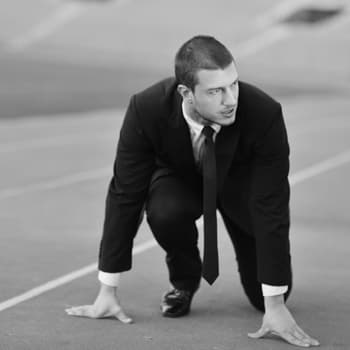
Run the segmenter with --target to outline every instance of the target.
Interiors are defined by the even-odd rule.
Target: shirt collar
[[[196,135],[199,135],[204,127],[204,125],[200,124],[200,123],[194,120],[186,113],[185,109],[184,102],[182,102],[182,110],[184,118],[190,127]],[[210,125],[214,130],[216,134],[220,131],[221,127],[220,125],[214,123]]]

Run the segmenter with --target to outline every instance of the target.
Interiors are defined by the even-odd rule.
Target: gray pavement
[[[1,168],[0,207],[2,250],[0,257],[0,303],[30,289],[95,261],[102,227],[104,200],[123,112],[130,94],[169,72],[173,52],[184,39],[200,31],[214,34],[234,47],[259,32],[255,23],[261,14],[276,5],[277,1],[249,1],[239,5],[232,3],[222,7],[197,1],[176,3],[153,1],[147,4],[126,1],[124,5],[112,2],[84,11],[48,36],[17,52],[8,50],[7,43],[55,12],[60,2],[38,1],[35,6],[20,0],[0,5],[1,34],[0,39],[0,164]],[[193,302],[193,311],[189,317],[177,320],[161,318],[159,310],[160,295],[168,288],[163,252],[158,246],[135,256],[133,270],[123,276],[120,293],[125,310],[136,320],[134,325],[124,325],[114,320],[96,321],[69,317],[63,312],[66,306],[92,302],[97,291],[96,273],[91,274],[0,312],[0,349],[217,349],[287,349],[293,347],[275,339],[251,340],[245,334],[260,327],[261,315],[250,307],[239,284],[233,251],[222,225],[220,231],[220,254],[222,273],[215,287],[203,285]],[[350,77],[348,34],[350,22],[335,21],[324,26],[316,26],[311,29],[299,28],[290,35],[251,55],[239,58],[238,63],[242,78],[257,84],[275,96],[282,102],[291,144],[291,181],[304,170],[327,159],[334,160],[336,155],[350,149],[349,95]],[[293,184],[291,205],[292,213],[291,237],[295,283],[289,306],[302,328],[321,341],[321,349],[349,349],[350,294],[348,249],[349,245],[348,185],[349,163],[345,162]],[[137,245],[152,238],[147,225],[143,224],[135,243]],[[76,181],[63,182],[77,173]],[[171,15],[160,16],[171,7]],[[47,183],[57,184],[46,190]],[[179,29],[178,18],[182,19]]]

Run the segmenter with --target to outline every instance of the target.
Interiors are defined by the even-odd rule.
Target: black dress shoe
[[[195,292],[193,291],[174,289],[166,293],[165,293],[162,299],[161,307],[162,315],[165,317],[180,317],[186,315],[190,312],[191,304],[192,299]]]

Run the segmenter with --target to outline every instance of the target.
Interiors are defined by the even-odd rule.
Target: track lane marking
[[[292,34],[292,30],[287,27],[282,25],[278,25],[267,29],[263,31],[258,35],[247,40],[243,43],[237,45],[235,49],[231,50],[234,52],[237,51],[237,57],[241,58],[257,53],[257,52],[270,46],[277,42],[286,38]]]
[[[93,263],[82,268],[62,276],[32,289],[24,293],[0,303],[0,312],[15,306],[63,285],[96,271],[97,267],[97,263]],[[335,156],[305,168],[291,175],[289,178],[291,186],[298,184],[320,174],[350,162],[350,149]],[[157,246],[156,240],[152,239],[138,245],[133,248],[133,254],[134,256]],[[200,219],[197,222],[197,226],[202,226],[204,221]]]
[[[28,291],[17,296],[0,303],[0,312],[17,305],[23,302],[31,299],[56,288],[71,282],[77,279],[87,275],[93,272],[97,271],[97,263],[91,264],[55,279],[29,290]],[[156,246],[157,244],[155,240],[149,240],[145,242],[138,245],[133,248],[133,256],[137,255]]]
[[[0,200],[16,197],[30,193],[59,188],[83,182],[101,179],[112,175],[112,167],[109,166],[90,171],[80,172],[70,175],[65,176],[49,181],[41,182],[34,184],[9,188],[0,190]],[[350,160],[350,150],[345,151],[318,163],[310,166],[290,176],[289,179],[291,183],[296,179],[303,178],[309,174],[317,175],[321,173],[332,169],[349,162]]]
[[[62,146],[62,144],[67,145],[78,144],[85,141],[89,141],[93,139],[99,138],[103,138],[111,136],[116,134],[116,132],[108,131],[102,131],[93,133],[92,132],[81,134],[83,133],[51,137],[30,139],[18,142],[12,142],[4,143],[0,144],[0,153],[5,153],[21,151],[26,151],[30,150],[35,149],[45,148],[49,146]]]
[[[66,24],[73,21],[85,12],[89,8],[93,6],[99,6],[98,2],[94,3],[74,2],[67,2],[59,6],[50,16],[35,25],[24,34],[14,38],[7,43],[7,47],[9,51],[21,51],[38,42],[47,38],[60,29]],[[120,6],[130,1],[130,0],[118,0],[113,6]]]
[[[0,191],[0,200],[5,199],[16,197],[26,194],[46,190],[50,190],[63,187],[74,184],[88,181],[101,179],[109,175],[112,176],[112,167],[110,166],[91,171],[79,172],[71,175],[63,176],[53,180],[49,181],[41,182],[34,184],[28,185],[9,188]]]
[[[305,168],[302,170],[298,171],[290,176],[289,179],[291,185],[295,185],[318,175],[326,172],[346,164],[350,162],[350,149],[333,156],[318,163],[317,163]]]
[[[260,28],[264,28],[272,25],[279,22],[290,15],[292,13],[298,10],[309,7],[313,7],[317,8],[324,9],[342,8],[347,9],[349,4],[347,0],[286,0],[277,4],[275,7],[259,16],[256,23]]]
[[[305,134],[318,133],[334,131],[349,131],[346,129],[350,128],[350,120],[344,120],[335,122],[330,121],[328,117],[327,119],[321,119],[308,122],[304,123],[302,128],[297,128],[292,125],[287,126],[288,130],[288,134],[291,138],[301,136]]]
[[[82,3],[66,3],[58,8],[56,11],[47,18],[38,23],[24,34],[13,39],[7,43],[8,49],[11,51],[21,51],[32,45],[37,42],[44,39],[53,34],[53,33],[64,25],[73,20],[83,13],[85,9]]]

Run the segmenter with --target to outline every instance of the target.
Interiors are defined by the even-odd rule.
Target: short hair
[[[224,69],[232,63],[234,59],[230,51],[225,46],[212,36],[198,35],[185,42],[180,48],[176,54],[175,59],[175,76],[178,84],[182,84],[194,91],[195,86],[198,82],[197,75],[198,70],[205,69],[211,70]]]

